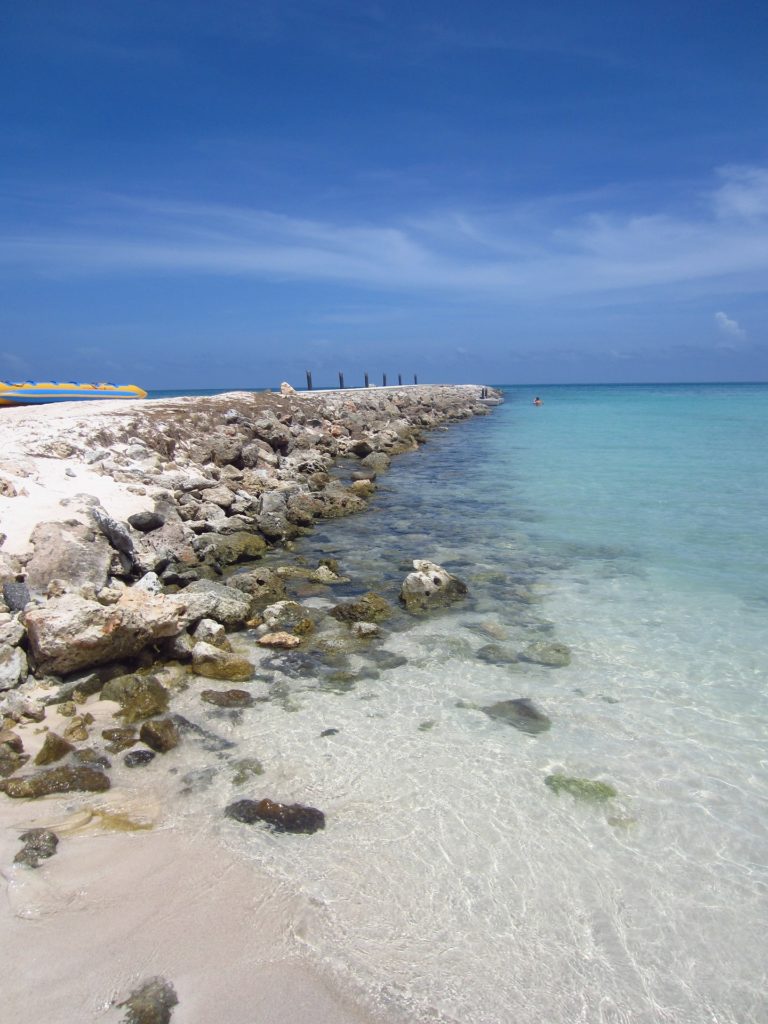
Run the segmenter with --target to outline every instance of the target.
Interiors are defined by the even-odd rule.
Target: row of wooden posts
[[[306,370],[307,390],[313,390],[312,374],[310,370]],[[339,383],[339,388],[344,390],[344,375],[341,371],[338,373]],[[366,371],[364,375],[364,385],[366,388],[370,387],[369,375]],[[387,374],[382,374],[382,386],[387,387]],[[403,382],[402,375],[398,373],[398,386],[402,386]],[[413,375],[413,384],[417,386],[418,382],[417,375]]]

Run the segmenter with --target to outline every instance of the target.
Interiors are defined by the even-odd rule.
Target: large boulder
[[[180,609],[180,615],[184,625],[188,626],[203,619],[212,619],[230,629],[240,626],[249,619],[251,612],[251,601],[248,595],[228,586],[207,580],[199,580],[189,585],[181,592],[168,598]]]
[[[32,656],[39,671],[57,674],[66,674],[82,668],[103,664],[137,654],[151,643],[178,634],[185,626],[186,607],[175,597],[138,592],[126,589],[115,604],[107,606],[73,595],[65,595],[50,600],[42,607],[30,609],[24,616]]]
[[[425,560],[413,560],[414,571],[405,578],[401,588],[400,599],[409,612],[419,613],[446,606],[467,596],[467,586],[462,580],[450,574],[440,566]]]
[[[74,520],[63,522],[38,523],[29,540],[35,549],[26,567],[26,582],[32,594],[45,595],[52,580],[63,580],[73,591],[85,584],[91,584],[98,591],[106,585],[112,556],[112,549],[107,539],[93,528]]]

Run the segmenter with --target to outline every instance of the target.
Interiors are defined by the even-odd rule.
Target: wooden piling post
[[[343,372],[339,371],[339,387],[340,389],[344,389],[344,377]]]
[[[418,380],[416,375],[414,375],[413,380],[414,385],[416,385],[418,384]]]
[[[367,372],[364,375],[364,384],[365,388],[369,388],[369,376]]]
[[[386,387],[387,385],[387,375],[385,374],[383,374],[383,386]]]
[[[307,388],[310,392],[313,388],[311,372],[308,369],[306,372]]]
[[[402,375],[400,374],[398,374],[398,385],[401,386],[402,386]]]

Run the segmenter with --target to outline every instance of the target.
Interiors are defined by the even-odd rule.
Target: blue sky
[[[119,0],[0,0],[0,375],[6,378],[111,379],[157,388],[274,386],[285,379],[299,385],[310,368],[317,384],[401,373],[426,381],[545,382],[768,379],[768,4],[709,0],[632,3],[370,2],[366,0]]]

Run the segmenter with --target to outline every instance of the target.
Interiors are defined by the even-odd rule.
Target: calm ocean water
[[[308,912],[294,938],[306,956],[343,986],[395,1021],[477,1024],[703,1024],[766,1024],[765,948],[768,829],[766,772],[768,563],[768,385],[542,387],[543,407],[532,408],[533,389],[508,388],[505,403],[490,416],[432,435],[424,449],[396,460],[368,514],[324,525],[299,545],[307,559],[333,554],[353,581],[338,597],[374,588],[393,598],[412,558],[434,559],[467,580],[472,596],[466,605],[425,620],[396,621],[384,644],[390,663],[362,653],[350,659],[348,680],[271,663],[245,638],[273,699],[231,726],[241,754],[259,757],[265,770],[252,792],[324,808],[328,828],[314,837],[275,836],[218,823],[228,843],[307,899]],[[477,653],[490,642],[515,650],[541,639],[567,644],[573,655],[568,667],[487,663]],[[533,737],[488,717],[476,706],[528,696],[552,719],[552,729]],[[619,795],[604,805],[582,803],[543,784],[553,772],[609,782]],[[193,806],[219,808],[234,792],[222,775]],[[211,709],[211,726],[221,730],[229,720]]]

